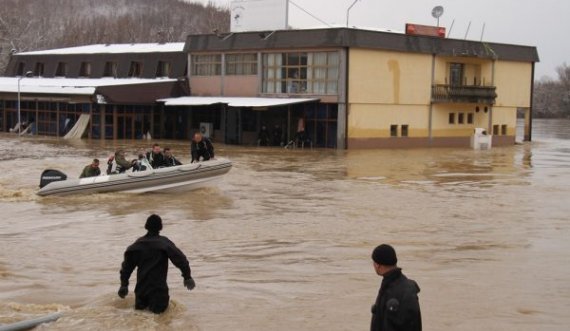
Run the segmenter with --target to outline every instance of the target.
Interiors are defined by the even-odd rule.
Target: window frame
[[[207,53],[205,54],[191,54],[191,76],[222,76],[222,53]]]
[[[92,68],[91,63],[86,61],[82,61],[80,65],[79,77],[91,77],[92,72]]]
[[[258,69],[258,57],[257,53],[230,53],[224,55],[225,67],[225,75],[232,76],[257,75]],[[249,59],[246,58],[249,57]]]

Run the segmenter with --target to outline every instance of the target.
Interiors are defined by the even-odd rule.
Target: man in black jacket
[[[121,286],[117,294],[123,299],[128,293],[129,278],[136,267],[137,269],[137,283],[135,289],[135,309],[140,310],[147,309],[156,314],[160,314],[167,309],[169,302],[169,295],[167,283],[168,262],[169,258],[175,266],[181,270],[185,287],[191,290],[195,287],[195,283],[191,276],[191,270],[186,256],[166,237],[158,235],[162,228],[162,221],[159,216],[154,214],[147,218],[145,228],[149,231],[146,235],[140,238],[126,249],[120,273]]]
[[[151,151],[147,152],[146,157],[149,162],[153,168],[153,169],[157,169],[162,167],[166,167],[166,162],[164,156],[162,152],[159,144],[154,144]]]
[[[372,307],[371,331],[422,331],[420,306],[417,294],[420,290],[416,282],[407,278],[397,266],[397,257],[394,249],[391,245],[382,244],[374,249],[372,256],[376,273],[383,278],[379,292],[375,303]]]
[[[191,144],[191,156],[192,158],[191,163],[200,161],[201,157],[203,161],[211,160],[209,159],[214,159],[214,148],[212,144],[208,138],[204,137],[200,132],[196,132],[193,137]]]

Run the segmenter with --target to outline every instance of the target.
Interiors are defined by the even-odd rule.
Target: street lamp
[[[22,76],[18,77],[18,82],[17,101],[18,105],[17,109],[18,121],[18,127],[19,125],[18,131],[18,135],[21,135],[22,130],[21,115],[21,108],[20,83],[22,79],[27,77],[31,77],[33,76],[33,72],[31,71],[27,71],[24,76]]]
[[[349,25],[349,15],[350,11],[355,4],[359,1],[361,0],[354,0],[354,1],[348,8],[346,12],[346,26],[348,29]]]

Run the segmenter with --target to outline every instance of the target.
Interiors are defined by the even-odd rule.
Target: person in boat
[[[125,153],[122,149],[118,149],[113,156],[109,157],[107,164],[108,164],[107,173],[107,174],[111,174],[115,173],[112,171],[113,165],[113,161],[116,165],[115,170],[116,173],[123,173],[127,170],[132,168],[133,165],[135,160],[132,162],[127,161],[125,157]]]
[[[258,145],[261,146],[269,146],[270,144],[270,135],[268,130],[266,126],[264,124],[261,128],[259,133],[258,134]]]
[[[372,254],[373,265],[377,275],[383,277],[376,301],[372,308],[371,331],[421,331],[422,327],[420,307],[418,297],[420,289],[416,282],[406,277],[397,265],[397,258],[396,253],[393,247],[387,244],[383,244],[376,247]]]
[[[172,153],[171,149],[167,147],[165,147],[164,150],[164,156],[166,167],[169,167],[182,165],[182,164]]]
[[[100,164],[98,159],[94,159],[90,165],[85,166],[82,172],[79,177],[80,178],[95,177],[100,175],[101,173],[101,169],[100,171],[99,164]]]
[[[133,171],[143,171],[150,170],[154,168],[149,161],[143,150],[140,150],[138,154],[138,158],[137,160],[133,160]]]
[[[191,144],[191,156],[192,158],[191,163],[198,162],[202,159],[203,161],[207,161],[214,158],[214,148],[210,140],[202,135],[200,132],[196,132],[193,137]]]
[[[145,228],[148,232],[145,236],[141,237],[126,249],[120,272],[120,279],[121,285],[117,295],[124,299],[128,293],[129,279],[133,271],[137,267],[137,278],[135,290],[135,309],[140,310],[147,309],[156,314],[160,314],[168,308],[169,302],[169,291],[167,283],[168,261],[170,260],[182,273],[185,287],[189,290],[195,289],[195,282],[191,276],[191,270],[188,260],[182,251],[176,247],[174,243],[164,236],[158,235],[163,228],[161,216],[153,214],[146,219]]]
[[[152,146],[152,150],[146,153],[146,157],[152,167],[155,169],[161,168],[166,166],[164,155],[161,150],[161,148],[159,144],[155,144]]]

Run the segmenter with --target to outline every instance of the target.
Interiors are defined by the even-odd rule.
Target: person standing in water
[[[397,258],[396,253],[393,247],[383,243],[375,248],[372,255],[373,264],[376,274],[383,277],[376,301],[372,308],[371,331],[421,331],[422,327],[420,307],[418,297],[420,289],[416,282],[408,278],[402,273],[402,269],[397,266]]]
[[[136,267],[137,269],[137,281],[135,289],[135,309],[140,310],[147,309],[156,314],[160,314],[168,308],[169,302],[169,290],[167,284],[168,261],[170,260],[182,273],[185,287],[189,290],[194,289],[195,283],[191,276],[191,271],[189,263],[185,255],[166,237],[158,235],[162,228],[162,219],[157,215],[153,214],[146,220],[145,229],[148,231],[146,235],[138,239],[126,249],[120,272],[121,285],[118,293],[119,297],[125,298],[128,293],[129,278]]]

